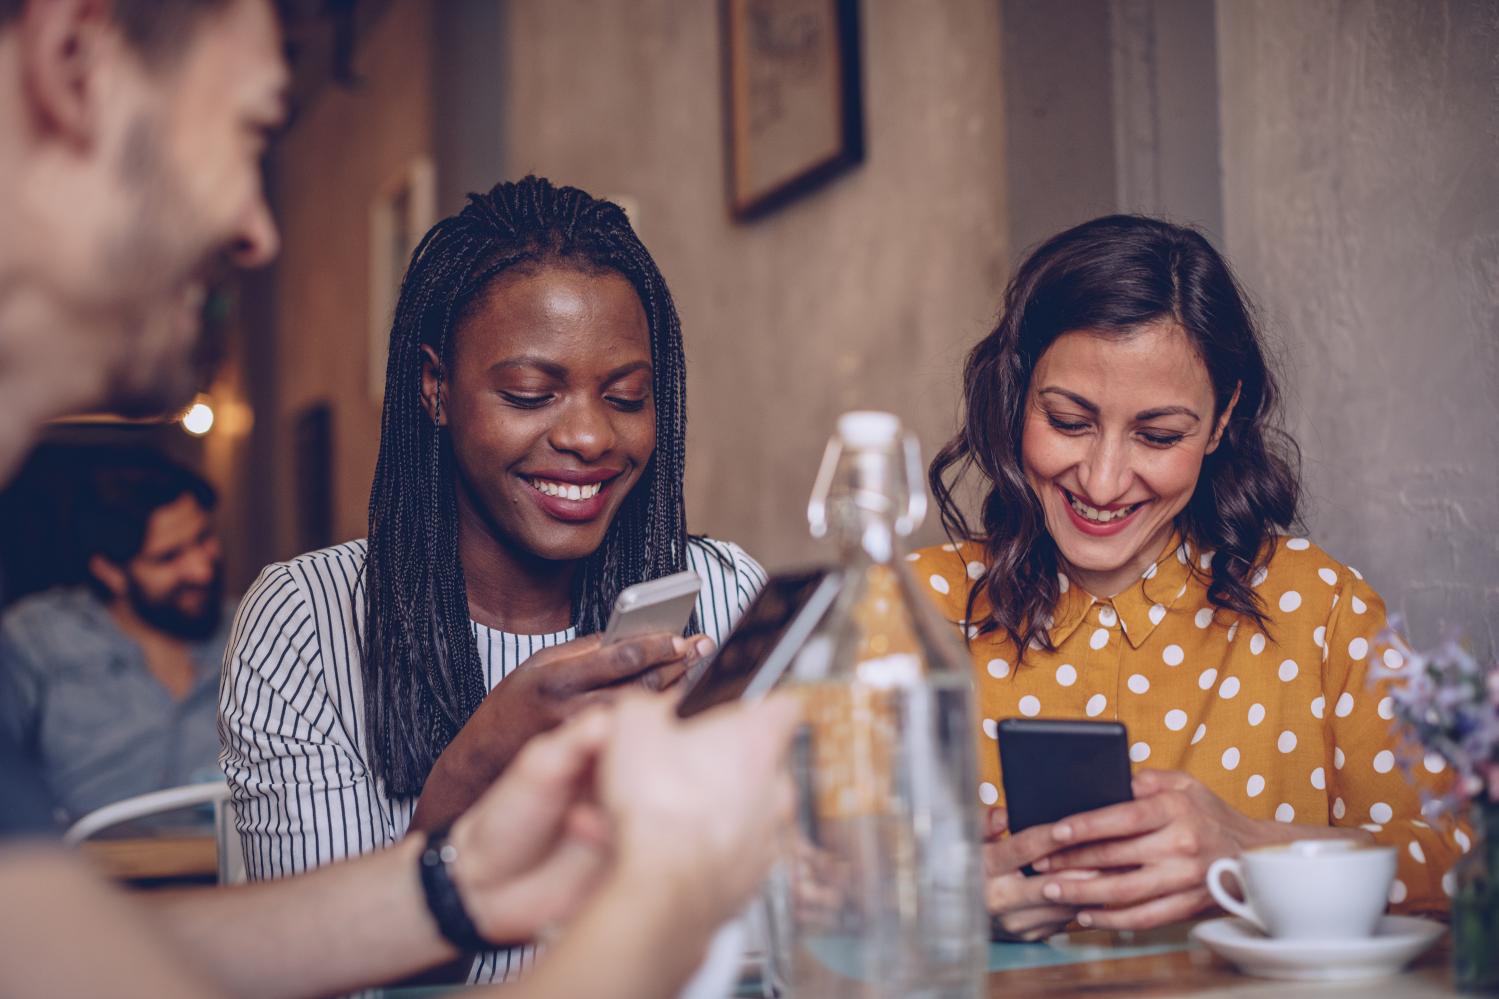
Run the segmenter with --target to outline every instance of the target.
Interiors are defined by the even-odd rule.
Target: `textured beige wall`
[[[371,205],[414,157],[431,154],[430,89],[430,12],[427,2],[400,0],[390,6],[361,41],[356,68],[361,82],[354,87],[328,86],[305,109],[276,152],[272,191],[283,230],[283,252],[275,270],[274,343],[276,375],[269,429],[276,443],[264,474],[272,476],[273,548],[266,558],[283,558],[296,553],[294,421],[307,405],[326,399],[333,409],[334,458],[333,478],[335,541],[366,534],[369,490],[378,448],[379,404],[368,389],[369,267],[369,217]]]
[[[627,195],[637,203],[640,233],[664,271],[682,314],[689,364],[688,508],[691,529],[739,541],[769,566],[807,560],[805,504],[821,451],[838,412],[853,408],[888,408],[909,419],[930,452],[953,427],[961,355],[991,324],[1007,269],[998,5],[992,0],[879,0],[862,4],[867,161],[825,187],[749,226],[730,223],[725,208],[719,5],[705,0],[567,1],[519,0],[509,5],[503,52],[496,57],[505,99],[505,174],[534,172],[605,195]]]
[[[1415,633],[1433,638],[1441,620],[1466,627],[1480,646],[1495,647],[1499,629],[1499,6],[1480,0],[1319,0],[1313,3],[1224,0],[1218,4],[1225,216],[1228,252],[1284,342],[1292,393],[1292,424],[1305,450],[1312,532],[1333,554],[1360,567],[1395,608],[1408,610]]]

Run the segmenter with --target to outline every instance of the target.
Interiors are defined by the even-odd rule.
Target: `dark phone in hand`
[[[767,582],[703,672],[695,680],[678,705],[677,714],[684,718],[727,701],[766,694],[776,683],[827,610],[841,586],[840,576],[820,568],[807,571],[775,574]]]
[[[1122,723],[1110,722],[1035,719],[1003,719],[998,726],[998,741],[1009,826],[1012,834],[1037,825],[1049,824],[1082,813],[1133,799],[1127,732]],[[1027,866],[1026,875],[1035,873]]]

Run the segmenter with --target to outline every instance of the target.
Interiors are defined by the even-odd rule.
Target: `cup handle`
[[[1269,931],[1260,918],[1249,905],[1236,899],[1222,885],[1222,875],[1231,874],[1243,890],[1245,884],[1241,865],[1237,858],[1226,857],[1215,860],[1210,866],[1206,875],[1206,886],[1215,902],[1225,910],[1245,920],[1269,936]]]

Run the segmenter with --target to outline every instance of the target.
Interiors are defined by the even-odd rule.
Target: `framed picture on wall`
[[[733,216],[742,221],[757,217],[863,159],[864,138],[860,86],[858,0],[723,0],[729,205]]]
[[[421,157],[414,160],[377,194],[370,211],[370,293],[368,354],[369,360],[368,385],[371,398],[376,401],[383,400],[390,331],[401,282],[413,251],[435,220],[435,170],[429,158]]]

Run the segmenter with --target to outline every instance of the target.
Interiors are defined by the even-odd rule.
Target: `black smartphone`
[[[1132,800],[1132,782],[1126,729],[1121,723],[1111,722],[1009,718],[998,722],[998,743],[1010,832],[1015,833],[1030,827],[1054,822],[1080,813]]]
[[[677,714],[685,718],[730,700],[763,695],[775,685],[795,655],[831,605],[841,585],[839,575],[821,568],[805,571],[772,575],[703,672],[697,676],[678,704]]]

